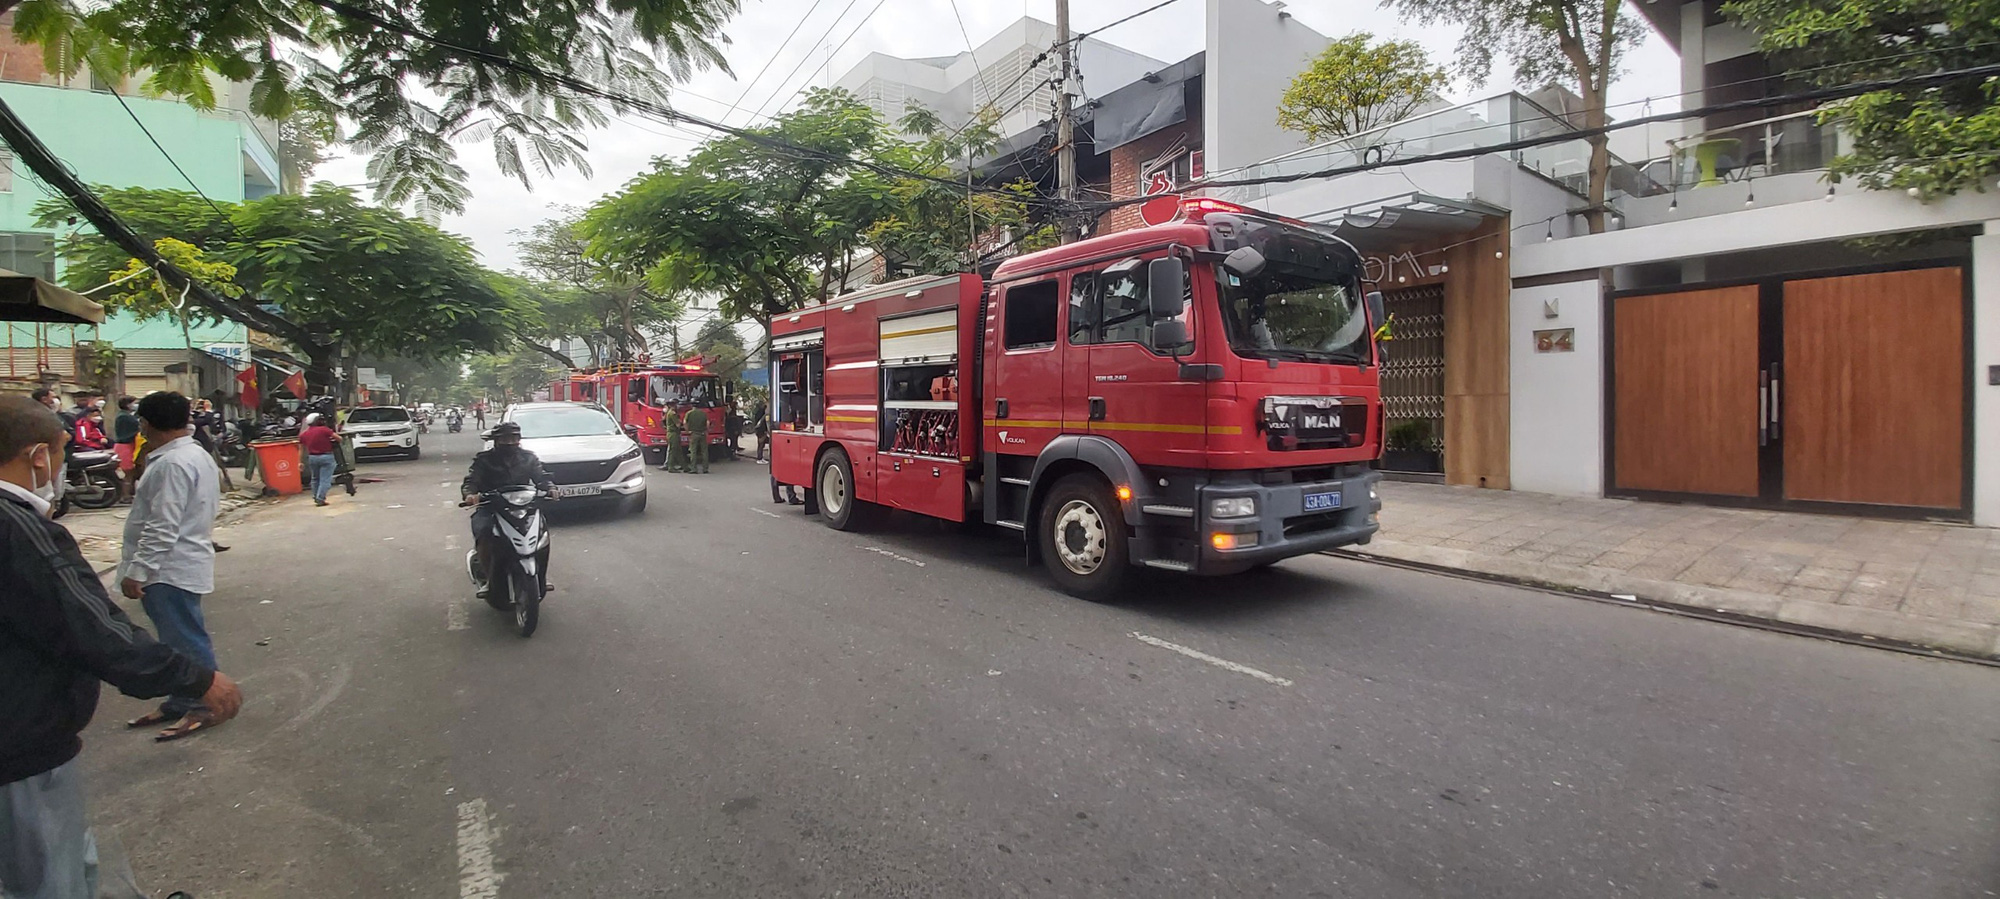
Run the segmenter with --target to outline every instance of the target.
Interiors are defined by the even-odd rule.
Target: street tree
[[[1757,35],[1760,50],[1792,77],[1819,87],[1897,78],[1989,64],[2000,54],[2000,0],[1737,0],[1724,6],[1724,13]],[[1819,122],[1841,128],[1848,151],[1833,159],[1829,170],[1836,176],[1855,177],[1867,187],[1914,190],[1926,200],[1968,189],[1980,190],[2000,172],[2000,79],[1989,78],[1873,92],[1826,105]]]
[[[934,176],[930,179],[903,177],[888,180],[890,199],[886,214],[866,230],[866,243],[882,256],[889,276],[951,273],[976,268],[978,242],[1011,233],[1021,236],[1016,245],[1030,250],[1055,243],[1056,233],[1052,226],[1030,223],[1029,203],[1036,189],[1027,181],[1015,181],[995,190],[974,190],[945,182],[961,175],[971,159],[989,153],[999,142],[997,113],[988,107],[959,129],[949,131],[932,111],[916,106],[897,123],[903,133],[920,136],[918,142],[884,141],[878,158],[899,169]]]
[[[322,184],[303,195],[280,194],[236,204],[210,202],[193,193],[143,188],[108,189],[101,194],[111,209],[142,232],[169,235],[199,250],[205,260],[234,266],[233,287],[248,288],[315,339],[298,347],[312,360],[317,387],[343,352],[400,355],[423,359],[445,359],[502,346],[523,314],[495,286],[493,274],[478,265],[467,241],[393,210],[364,203],[350,191]],[[76,289],[91,289],[133,270],[133,259],[100,235],[80,232],[64,240],[65,281]],[[69,211],[57,200],[36,207],[43,226],[54,227]],[[163,303],[151,300],[131,307],[141,317],[162,313]],[[220,313],[190,304],[183,312],[205,320],[220,320]]]
[[[497,397],[507,402],[529,399],[534,392],[550,383],[562,369],[546,357],[531,350],[517,348],[506,352],[474,355],[467,360],[467,382],[486,396]]]
[[[1517,81],[1526,85],[1560,85],[1574,89],[1582,101],[1583,128],[1601,128],[1608,122],[1607,95],[1625,54],[1640,44],[1646,25],[1620,0],[1389,0],[1390,6],[1423,24],[1455,24],[1464,28],[1457,46],[1458,72],[1478,84],[1489,78],[1496,55],[1511,60]],[[1585,219],[1592,234],[1604,232],[1607,218],[1605,201],[1610,172],[1609,137],[1601,133],[1586,138],[1590,151]]]
[[[1401,121],[1435,99],[1451,85],[1447,70],[1433,62],[1420,43],[1404,40],[1376,41],[1371,33],[1359,32],[1333,41],[1307,68],[1293,79],[1280,101],[1277,124],[1315,141],[1345,138]]]
[[[590,349],[590,365],[635,360],[648,349],[647,333],[677,319],[686,304],[652,289],[639,270],[622,269],[609,260],[589,254],[589,243],[581,232],[582,210],[561,206],[558,215],[520,233],[516,245],[523,270],[536,285],[535,297],[541,312],[540,327],[520,332],[519,338],[539,349],[557,341],[576,339]]]
[[[0,0],[0,12],[13,10],[15,36],[43,47],[46,69],[60,75],[143,76],[143,89],[209,110],[219,102],[211,72],[249,86],[250,112],[282,122],[306,122],[307,137],[338,136],[341,143],[369,156],[368,173],[379,201],[416,204],[420,214],[462,210],[469,195],[455,146],[458,141],[487,141],[502,172],[526,184],[565,167],[589,173],[582,132],[631,109],[628,103],[600,100],[560,85],[558,78],[578,79],[645,102],[665,102],[672,82],[706,66],[724,68],[722,28],[741,0],[564,0],[498,5],[480,0],[290,0],[261,3],[189,3],[146,0]]]
[[[768,323],[770,317],[826,297],[844,275],[855,251],[865,245],[865,232],[888,213],[895,201],[883,176],[843,161],[846,157],[872,157],[888,138],[885,126],[872,110],[842,90],[811,89],[799,108],[749,130],[753,137],[729,136],[705,142],[684,161],[662,157],[618,192],[596,203],[584,216],[581,232],[590,243],[590,255],[620,269],[645,271],[652,288],[668,295],[709,294],[717,297],[723,315]]]

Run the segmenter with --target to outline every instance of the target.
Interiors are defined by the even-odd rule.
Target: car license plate
[[[1341,508],[1341,502],[1342,496],[1340,491],[1332,491],[1328,492],[1310,493],[1304,495],[1304,512],[1314,512],[1335,510]]]
[[[558,497],[567,497],[595,496],[601,494],[602,488],[598,485],[568,485],[558,487]]]
[[[375,448],[390,447],[394,445],[393,443],[389,442],[371,441],[363,444],[364,448]]]

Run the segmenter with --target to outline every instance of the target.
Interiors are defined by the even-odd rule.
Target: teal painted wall
[[[199,347],[220,343],[243,344],[247,342],[247,327],[230,321],[215,325],[192,325],[184,335],[179,321],[168,318],[157,318],[142,322],[114,312],[99,326],[97,339],[108,341],[122,349],[176,349],[188,346]]]
[[[119,104],[111,93],[13,82],[0,82],[0,96],[60,159],[64,160],[85,183],[98,186],[188,189],[188,183]],[[239,202],[244,199],[244,141],[254,141],[260,158],[270,155],[253,129],[227,111],[204,113],[176,102],[127,95],[125,102],[199,187],[214,201]],[[0,193],[0,231],[43,231],[33,226],[33,207],[49,196],[16,159],[10,192]]]

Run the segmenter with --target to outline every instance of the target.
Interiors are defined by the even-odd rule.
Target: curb
[[[1511,585],[1614,605],[1932,657],[2000,667],[2000,627],[1916,617],[1867,608],[1795,601],[1759,593],[1638,578],[1596,569],[1575,569],[1576,582],[1553,581],[1543,574],[1547,567],[1478,555],[1462,550],[1378,541],[1394,548],[1388,553],[1341,549],[1326,551],[1326,555],[1428,573]]]

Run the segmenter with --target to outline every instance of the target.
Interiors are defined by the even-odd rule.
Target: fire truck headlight
[[[1211,518],[1241,518],[1254,517],[1257,513],[1256,497],[1228,497],[1212,499],[1209,513]]]

